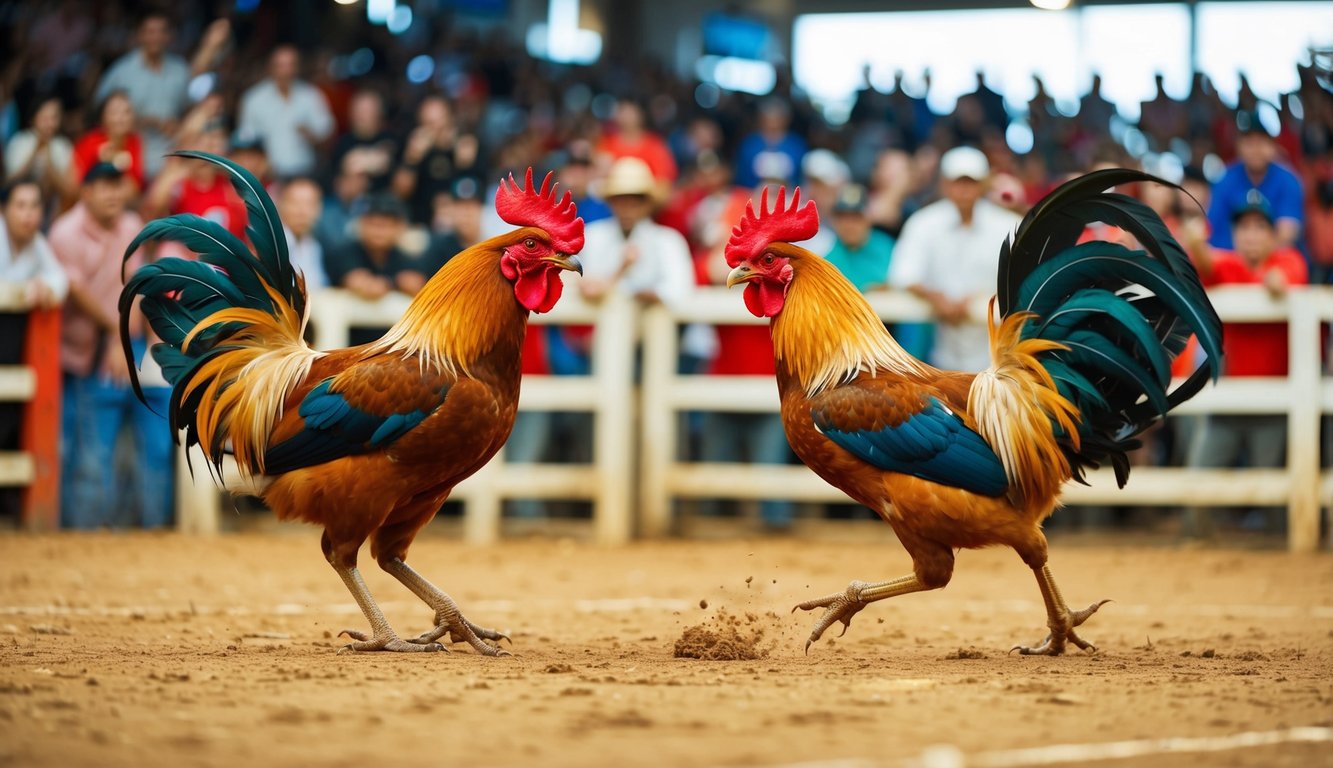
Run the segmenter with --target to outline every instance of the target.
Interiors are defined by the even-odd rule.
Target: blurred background
[[[0,5],[0,118],[8,240],[0,270],[14,322],[3,331],[30,344],[3,351],[12,365],[32,356],[28,310],[65,306],[57,402],[63,411],[60,461],[12,478],[59,475],[65,527],[173,524],[171,450],[165,424],[144,421],[104,352],[108,328],[71,341],[69,323],[92,322],[115,291],[74,264],[95,245],[113,260],[145,220],[174,213],[203,214],[243,234],[245,209],[211,169],[164,155],[181,147],[225,154],[266,180],[288,225],[288,240],[312,290],[343,291],[362,303],[409,295],[456,251],[500,230],[489,201],[500,175],[530,166],[552,172],[573,192],[585,219],[619,222],[622,236],[610,258],[628,268],[643,260],[690,273],[684,286],[641,273],[633,299],[680,310],[720,280],[718,252],[746,199],[767,184],[798,184],[819,203],[827,225],[809,247],[833,258],[867,294],[907,293],[892,277],[893,251],[915,212],[937,201],[956,174],[941,172],[940,156],[957,146],[979,149],[985,159],[967,175],[984,184],[987,203],[1020,214],[1061,180],[1100,166],[1138,167],[1186,187],[1188,195],[1137,188],[1200,259],[1233,250],[1232,218],[1253,191],[1274,237],[1255,261],[1254,275],[1276,251],[1289,251],[1304,267],[1280,285],[1328,282],[1333,261],[1333,8],[1331,2],[927,2],[791,0],[634,2],[603,0],[185,0],[173,3],[61,0]],[[699,413],[680,416],[680,456],[712,462],[793,463],[772,414]],[[678,373],[757,377],[772,374],[764,330],[681,322]],[[1285,436],[1262,431],[1287,418],[1270,414],[1236,429],[1266,438],[1223,457],[1191,452],[1192,415],[1148,441],[1143,464],[1284,467]],[[591,418],[525,410],[509,448],[510,461],[586,462],[594,453]],[[846,505],[754,499],[690,501],[699,518],[740,519],[775,534],[790,530],[794,520],[869,516]],[[561,323],[534,332],[524,370],[537,376],[588,375],[593,364],[592,328]],[[1169,504],[1085,510],[1065,516],[1068,525],[1131,527],[1210,539],[1216,529]],[[504,514],[541,530],[548,520],[589,515],[586,500],[509,499]],[[1265,507],[1219,517],[1225,530],[1282,534],[1286,516]],[[929,315],[890,325],[912,352],[933,360],[933,323]],[[24,448],[23,407],[6,404],[2,451]],[[13,478],[4,518],[18,526],[33,505]],[[1280,322],[1245,353],[1266,360],[1288,337]],[[111,406],[70,397],[93,379],[111,389]],[[104,515],[70,511],[70,498],[117,498]],[[25,182],[39,195],[31,234],[16,201]],[[48,239],[56,268],[14,268]],[[96,451],[72,440],[84,416],[99,425]],[[1286,376],[1285,351],[1280,365],[1260,365],[1247,375]],[[595,304],[609,288],[585,284],[579,296]]]

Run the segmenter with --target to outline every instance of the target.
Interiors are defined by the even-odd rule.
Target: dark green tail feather
[[[1045,338],[1071,347],[1039,354],[1059,389],[1081,412],[1078,449],[1067,435],[1059,438],[1075,479],[1084,482],[1084,471],[1110,462],[1122,487],[1130,470],[1127,453],[1140,445],[1134,437],[1220,375],[1222,363],[1221,323],[1189,258],[1160,218],[1140,200],[1105,190],[1118,185],[1137,182],[1169,183],[1137,171],[1114,169],[1091,173],[1062,185],[1032,208],[1001,251],[997,296],[1001,315],[1030,310],[1039,316],[1024,328],[1024,338]],[[1182,353],[1193,334],[1207,356],[1202,366],[1169,392],[1169,363]],[[1117,226],[1134,236],[1145,250],[1136,251],[1106,242],[1077,243],[1087,226],[1097,221]]]
[[[272,313],[278,310],[267,289],[275,291],[301,316],[307,303],[303,282],[291,264],[285,237],[275,206],[259,181],[245,169],[223,158],[201,152],[183,151],[174,155],[209,162],[222,168],[247,208],[249,246],[218,224],[190,214],[167,217],[148,223],[126,250],[125,261],[145,242],[166,240],[178,242],[198,254],[198,261],[167,257],[141,267],[127,279],[119,301],[121,336],[135,394],[144,399],[129,339],[130,310],[138,297],[146,319],[162,342],[150,350],[173,389],[168,412],[174,435],[184,428],[187,446],[199,442],[193,419],[183,417],[196,411],[201,401],[202,388],[186,399],[183,386],[205,362],[231,349],[224,341],[242,326],[237,323],[217,323],[203,330],[198,327],[209,315],[221,309],[241,307]],[[185,336],[197,332],[187,352],[180,349]]]

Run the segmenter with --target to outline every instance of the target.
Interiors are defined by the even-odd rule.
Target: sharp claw
[[[808,639],[804,650],[805,655],[808,656],[809,649],[814,641],[814,639]]]
[[[363,632],[351,629],[345,629],[339,633],[338,637],[346,636],[355,641],[367,641],[370,637]]]

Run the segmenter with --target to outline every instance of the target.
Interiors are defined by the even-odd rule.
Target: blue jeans
[[[63,528],[92,529],[115,526],[120,522],[118,512],[124,505],[137,512],[138,522],[145,528],[160,528],[171,524],[173,516],[173,449],[167,413],[171,389],[163,387],[144,388],[148,407],[138,401],[130,386],[108,381],[96,374],[86,377],[66,375],[64,379],[61,499]],[[133,431],[135,451],[132,463],[132,481],[129,488],[118,487],[115,452],[118,434],[127,423]]]
[[[745,462],[761,464],[786,464],[792,454],[786,438],[780,415],[763,413],[736,413],[708,412],[704,418],[704,428],[701,452],[705,462]],[[776,528],[784,528],[791,525],[794,515],[793,503],[782,500],[763,500],[760,504],[760,516],[764,525]]]

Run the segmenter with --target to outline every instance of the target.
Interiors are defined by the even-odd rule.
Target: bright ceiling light
[[[334,0],[338,4],[345,5],[349,5],[354,4],[358,0]]]
[[[1034,7],[1044,10],[1064,10],[1068,8],[1070,4],[1070,0],[1029,0]]]

